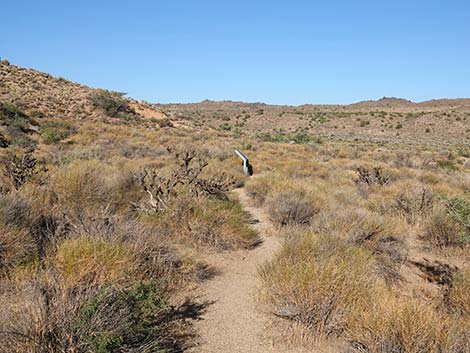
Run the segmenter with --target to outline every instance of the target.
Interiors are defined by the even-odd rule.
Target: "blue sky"
[[[221,1],[149,1],[88,1],[42,1],[2,0],[1,15],[0,57],[9,59],[13,64],[30,67],[92,86],[127,92],[130,96],[154,102],[195,102],[203,99],[257,101],[276,104],[333,103],[347,103],[386,96],[398,96],[418,101],[442,97],[470,97],[470,1],[401,1],[297,1]]]

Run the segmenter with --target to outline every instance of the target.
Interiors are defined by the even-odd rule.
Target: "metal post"
[[[235,149],[234,152],[242,159],[243,163],[243,170],[245,174],[250,176],[253,175],[253,168],[249,162],[248,157],[238,149]]]

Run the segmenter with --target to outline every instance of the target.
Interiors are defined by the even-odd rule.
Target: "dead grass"
[[[262,299],[270,303],[276,315],[298,321],[302,323],[318,334],[327,336],[338,335],[345,329],[347,312],[364,301],[369,302],[375,279],[371,275],[373,271],[373,259],[370,253],[357,247],[347,245],[340,239],[326,235],[307,233],[298,230],[290,234],[281,252],[270,262],[260,269],[260,276],[263,282]]]

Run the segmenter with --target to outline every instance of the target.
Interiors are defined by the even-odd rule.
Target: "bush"
[[[453,198],[446,202],[446,209],[448,214],[453,220],[459,224],[460,230],[458,234],[460,238],[460,242],[466,244],[470,243],[470,201],[469,194],[464,195],[466,196]]]
[[[266,201],[268,212],[271,218],[277,225],[282,226],[300,224],[309,224],[312,220],[313,216],[319,211],[318,200],[311,194],[301,189],[288,189],[273,192]]]
[[[45,144],[55,144],[65,139],[75,132],[75,128],[69,123],[65,122],[48,122],[41,125],[41,135]]]
[[[121,118],[127,120],[135,116],[135,112],[129,107],[128,102],[124,97],[124,93],[117,92],[103,91],[99,91],[91,95],[90,99],[93,105],[101,109],[109,116],[115,118]]]
[[[81,337],[88,349],[93,352],[102,353],[121,351],[146,352],[150,351],[157,352],[165,352],[167,346],[171,345],[166,329],[168,318],[171,313],[171,308],[168,304],[161,285],[155,282],[141,283],[129,288],[121,289],[109,288],[102,291],[88,300],[78,313],[76,324],[81,333]]]
[[[33,155],[32,151],[18,152],[11,151],[8,155],[5,163],[3,172],[4,176],[8,178],[15,189],[18,190],[26,183],[32,178],[39,173],[39,169],[37,167],[37,159]]]
[[[459,234],[460,228],[457,222],[454,221],[448,214],[446,210],[440,207],[435,210],[428,224],[426,225],[424,237],[433,245],[439,247],[444,247],[458,244],[460,241]]]
[[[425,236],[433,245],[440,247],[455,245],[462,245],[470,243],[470,202],[466,193],[464,196],[448,199],[444,199],[439,207],[437,207],[429,223],[426,227]]]
[[[371,273],[373,272],[373,263],[371,255],[366,251],[357,247],[347,245],[338,238],[326,235],[301,232],[297,231],[289,235],[280,253],[275,256],[273,260],[261,267],[260,274],[263,285],[261,295],[263,300],[271,305],[276,315],[300,322],[314,332],[329,335],[336,335],[341,333],[347,325],[345,321],[347,313],[357,306],[369,301],[374,283]]]
[[[460,352],[465,352],[469,349],[468,332],[469,323],[462,320],[458,321],[440,314],[427,304],[413,298],[403,297],[393,293],[380,291],[376,295],[376,301],[366,307],[361,306],[349,314],[347,330],[345,336],[352,346],[362,352],[381,353],[392,353],[396,352],[419,353]]]
[[[27,125],[29,122],[29,117],[25,113],[15,106],[11,104],[5,103],[0,103],[0,122],[5,125],[11,127],[18,129],[22,131],[26,130]]]
[[[462,270],[453,275],[453,279],[451,285],[447,294],[446,303],[448,305],[452,312],[456,312],[464,317],[470,317],[470,271]]]
[[[158,124],[160,128],[169,127],[171,127],[170,128],[174,126],[173,122],[170,119],[166,118],[162,118],[164,119],[159,119],[157,120],[157,124]]]

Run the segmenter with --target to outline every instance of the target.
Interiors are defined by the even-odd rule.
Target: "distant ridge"
[[[260,102],[247,102],[227,100],[217,101],[206,99],[200,102],[188,103],[182,103],[154,104],[159,107],[178,106],[196,107],[212,109],[231,109],[244,107],[249,108],[277,107],[294,108],[313,108],[331,110],[335,110],[339,109],[346,110],[359,110],[363,109],[368,110],[395,109],[430,109],[434,110],[459,109],[466,110],[470,109],[470,98],[457,98],[453,99],[445,98],[434,99],[421,102],[414,102],[405,98],[391,97],[383,97],[376,100],[368,100],[350,104],[304,104],[296,106],[286,105],[273,105]]]

